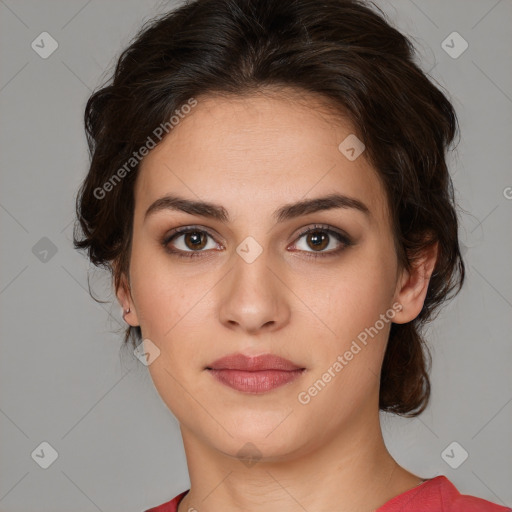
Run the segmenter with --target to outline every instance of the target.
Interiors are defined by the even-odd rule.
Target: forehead
[[[320,97],[291,90],[278,92],[273,91],[242,96],[211,95],[197,98],[197,104],[142,161],[135,187],[136,215],[165,193],[180,193],[189,197],[206,199],[238,209],[269,206],[327,193],[338,192],[356,197],[369,204],[377,217],[388,216],[384,191],[376,172],[366,160],[363,154],[351,162],[338,147],[348,137],[354,137],[354,129],[348,117]]]

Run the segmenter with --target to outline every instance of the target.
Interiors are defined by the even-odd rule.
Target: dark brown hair
[[[91,160],[89,171],[78,193],[76,207],[79,224],[75,225],[74,244],[77,249],[87,249],[92,264],[109,269],[117,289],[123,277],[128,276],[134,206],[134,186],[139,165],[128,171],[125,164],[155,131],[192,98],[210,94],[241,95],[269,88],[291,88],[323,98],[351,120],[356,134],[366,145],[365,156],[375,169],[385,187],[392,218],[397,257],[402,268],[410,269],[423,250],[435,242],[439,243],[438,256],[422,311],[415,320],[405,324],[392,324],[381,373],[379,409],[410,417],[417,416],[426,408],[430,394],[429,370],[432,358],[421,334],[421,327],[431,319],[442,302],[459,291],[464,280],[464,265],[459,248],[458,225],[451,180],[444,155],[458,131],[457,117],[449,100],[415,64],[414,48],[408,39],[389,24],[381,11],[356,0],[195,0],[145,24],[135,39],[119,58],[112,78],[89,98],[85,111],[85,124]],[[127,327],[125,343],[131,338],[134,346],[141,340],[141,327]],[[116,173],[121,179],[113,183],[112,178]]]

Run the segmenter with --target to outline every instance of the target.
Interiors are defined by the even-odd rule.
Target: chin
[[[306,450],[305,439],[303,433],[297,432],[297,435],[285,429],[281,433],[274,423],[271,427],[260,430],[250,429],[246,431],[242,429],[237,430],[236,436],[232,437],[227,435],[220,439],[210,439],[213,447],[227,456],[242,461],[246,460],[248,467],[255,462],[275,462],[281,460],[293,459],[297,454]]]

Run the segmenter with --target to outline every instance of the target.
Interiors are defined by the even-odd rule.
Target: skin
[[[141,326],[143,336],[159,348],[161,354],[148,367],[158,393],[180,423],[192,488],[180,504],[179,511],[267,511],[269,507],[282,511],[370,511],[419,484],[422,479],[398,465],[385,447],[379,419],[379,376],[389,334],[390,322],[306,405],[296,399],[329,369],[364,329],[371,326],[397,302],[403,307],[392,320],[399,324],[413,320],[421,311],[436,256],[435,245],[409,273],[398,266],[386,196],[378,175],[362,155],[350,162],[337,147],[354,130],[348,120],[330,117],[319,99],[289,90],[280,94],[254,94],[243,97],[200,96],[198,104],[142,162],[135,186],[134,228],[130,267],[117,292],[119,303],[130,310],[125,319],[131,326]],[[236,352],[253,355],[273,352],[307,369],[298,379],[264,394],[256,395],[236,391],[216,381],[204,368],[219,357]],[[370,209],[370,217],[353,208],[328,209],[276,224],[272,212],[283,205],[336,192],[361,200]],[[230,223],[169,209],[144,217],[146,210],[156,200],[168,193],[222,205],[230,215]],[[180,258],[166,252],[160,241],[174,228],[191,225],[210,232],[198,258]],[[331,234],[323,255],[342,246],[343,250],[332,256],[307,258],[318,251],[307,235],[298,238],[301,230],[319,223],[347,233],[354,243],[345,247]],[[254,238],[264,251],[250,265],[235,250],[248,235]],[[180,235],[169,244],[189,253],[195,249],[190,237]],[[237,453],[251,442],[258,462],[250,465]]]

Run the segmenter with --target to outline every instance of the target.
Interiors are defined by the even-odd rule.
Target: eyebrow
[[[355,198],[340,194],[331,194],[326,196],[310,199],[284,205],[273,212],[273,218],[279,223],[305,215],[321,211],[342,208],[350,208],[361,212],[371,219],[371,213],[368,207],[361,201]],[[144,220],[154,213],[165,210],[181,211],[193,215],[200,216],[217,220],[223,223],[229,223],[230,219],[229,214],[223,206],[209,202],[192,200],[173,195],[165,195],[152,203],[146,211]]]

